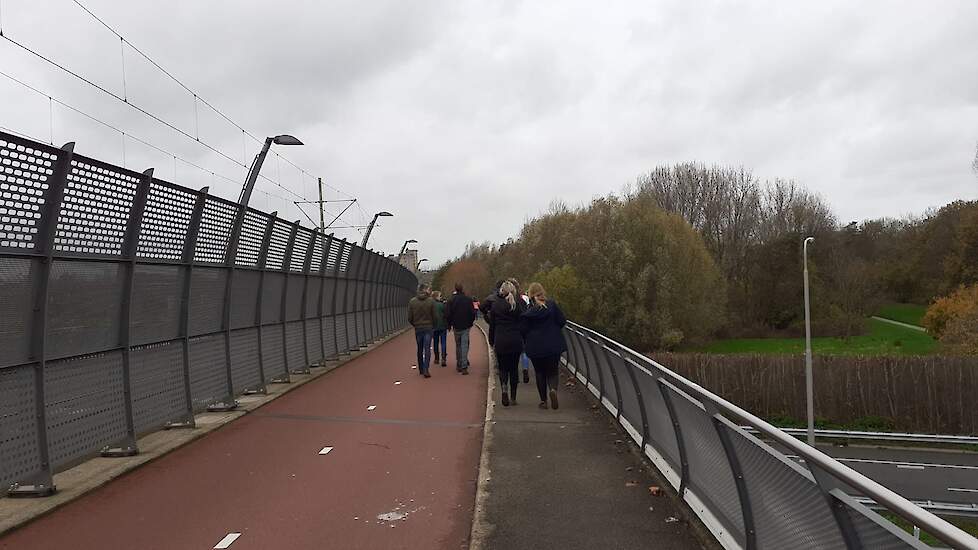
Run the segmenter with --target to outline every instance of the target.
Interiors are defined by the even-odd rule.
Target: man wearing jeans
[[[435,311],[434,301],[430,296],[430,285],[423,283],[418,286],[417,296],[411,299],[408,306],[408,321],[415,329],[417,348],[417,358],[419,373],[426,378],[430,378],[429,367]]]
[[[445,321],[450,330],[454,330],[454,335],[456,351],[456,371],[468,376],[469,359],[468,361],[469,333],[474,323],[476,315],[473,299],[465,294],[462,283],[455,283],[455,291],[445,307]]]

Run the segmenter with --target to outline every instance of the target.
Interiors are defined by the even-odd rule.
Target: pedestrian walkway
[[[562,371],[558,410],[541,410],[531,370],[531,384],[520,384],[517,406],[494,405],[487,439],[489,479],[482,524],[476,526],[477,538],[475,548],[517,550],[562,549],[700,549],[699,540],[678,509],[675,501],[663,491],[656,497],[649,488],[665,485],[655,477],[641,458],[627,447],[627,438],[616,429],[612,418],[586,398],[579,384],[568,385],[567,373]],[[498,404],[499,391],[497,387],[493,393]]]
[[[473,328],[470,376],[458,375],[454,368],[454,345],[450,338],[448,368],[432,366],[430,379],[422,379],[415,368],[415,339],[411,330],[210,434],[90,493],[0,539],[2,550],[69,548],[79,550],[121,548],[140,549],[293,549],[468,548],[484,423],[488,359],[485,339]]]

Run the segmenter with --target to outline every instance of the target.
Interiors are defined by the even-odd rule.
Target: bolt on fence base
[[[265,387],[256,388],[248,389],[243,392],[244,395],[255,395],[257,394],[266,395],[267,391]]]
[[[292,382],[288,374],[286,374],[281,376],[270,379],[268,381],[269,384],[287,384]]]
[[[111,447],[106,447],[100,450],[100,454],[102,457],[111,458],[117,458],[134,456],[138,454],[138,448],[134,445],[125,445],[127,446]]]
[[[290,370],[290,374],[301,374],[305,375],[307,374],[311,374],[311,370],[308,366],[304,368]]]
[[[40,498],[54,495],[57,491],[56,485],[50,484],[40,484],[24,485],[14,484],[9,487],[6,496],[10,498]]]
[[[207,407],[207,412],[226,412],[234,410],[240,405],[236,400],[229,402],[220,402],[212,404]]]

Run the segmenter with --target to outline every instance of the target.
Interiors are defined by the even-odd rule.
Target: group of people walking
[[[408,309],[408,320],[415,329],[417,348],[417,365],[420,375],[426,378],[431,378],[430,370],[432,346],[434,347],[434,362],[443,367],[447,367],[447,333],[451,330],[454,334],[456,356],[456,372],[467,375],[470,363],[468,359],[469,333],[476,319],[476,309],[473,299],[465,294],[463,285],[455,284],[455,291],[447,302],[443,301],[439,291],[432,292],[429,284],[420,284],[416,296],[410,301]]]
[[[527,362],[532,362],[540,400],[539,407],[558,409],[558,372],[560,356],[568,349],[562,331],[567,319],[556,302],[548,298],[545,290],[540,283],[532,283],[524,294],[517,279],[498,280],[492,293],[480,304],[466,294],[463,285],[456,283],[454,292],[447,302],[442,300],[440,292],[432,292],[429,284],[420,284],[417,295],[409,303],[408,318],[415,330],[419,375],[429,379],[433,347],[434,364],[447,367],[447,334],[450,330],[455,336],[456,371],[464,375],[468,374],[469,332],[475,321],[477,311],[481,311],[489,326],[488,337],[496,358],[496,366],[501,388],[501,402],[503,406],[517,405],[520,365],[522,361],[524,383],[529,382]]]
[[[519,282],[515,279],[497,281],[496,290],[484,300],[480,307],[489,325],[488,337],[495,354],[501,390],[501,404],[505,406],[516,405],[521,356],[525,356],[532,362],[540,400],[539,407],[545,409],[549,408],[558,409],[558,372],[560,356],[568,349],[562,332],[567,320],[556,302],[548,298],[544,287],[539,283],[531,283],[526,293],[522,293]],[[524,382],[528,382],[528,375],[524,362]]]

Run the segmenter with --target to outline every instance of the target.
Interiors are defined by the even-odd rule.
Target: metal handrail
[[[922,528],[940,540],[956,548],[978,550],[978,540],[967,533],[935,515],[915,505],[911,501],[816,449],[811,447],[760,418],[663,366],[657,362],[602,334],[604,339],[630,354],[629,360],[651,377],[656,375],[634,360],[638,358],[698,397],[710,402],[721,412],[734,417],[753,427],[759,432],[786,447],[806,461],[848,485],[914,524]],[[568,326],[575,328],[578,332],[598,334],[593,330],[568,320]]]
[[[911,443],[932,443],[962,445],[978,445],[978,437],[970,436],[889,432],[848,431],[844,430],[816,429],[814,432],[816,437],[839,439],[854,439],[884,441],[895,441]],[[805,435],[808,430],[801,428],[779,428],[790,435]],[[747,431],[756,431],[753,427],[744,425],[740,427]]]

